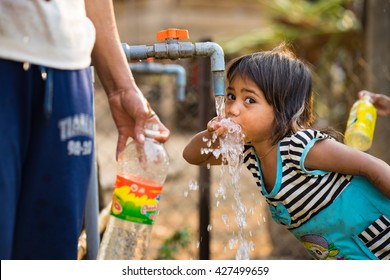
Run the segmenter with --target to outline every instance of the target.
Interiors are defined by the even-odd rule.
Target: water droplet
[[[215,195],[217,198],[222,197],[225,201],[226,199],[226,192],[225,188],[223,184],[222,185],[221,183],[216,191]]]
[[[212,229],[212,225],[210,223],[207,227],[207,231],[209,231],[209,233]]]
[[[212,152],[214,156],[214,157],[218,159],[221,154],[221,150],[220,149],[216,149]]]
[[[225,215],[222,215],[222,219],[225,225],[227,225],[229,220],[229,218],[227,214],[223,214]]]
[[[189,190],[194,191],[199,190],[199,186],[197,181],[190,181],[189,186]]]
[[[195,191],[199,190],[199,186],[197,182],[198,181],[193,181],[193,180],[189,182],[188,187],[188,191],[187,189],[184,193],[184,196],[187,197],[189,196],[190,191]]]

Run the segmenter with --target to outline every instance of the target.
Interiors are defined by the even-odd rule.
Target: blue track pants
[[[90,68],[74,71],[44,68],[33,65],[27,67],[21,63],[0,59],[0,259],[76,259],[78,238],[82,227],[87,189],[89,182],[92,162],[94,129],[93,108],[93,93]]]

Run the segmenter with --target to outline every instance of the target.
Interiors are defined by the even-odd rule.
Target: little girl
[[[226,118],[240,125],[245,138],[244,163],[253,176],[257,185],[265,197],[274,220],[283,225],[298,239],[312,256],[317,259],[390,259],[390,166],[383,161],[368,154],[351,148],[335,140],[335,135],[312,128],[312,85],[310,69],[283,44],[270,51],[260,52],[243,56],[232,61],[227,70],[227,83],[225,110]],[[207,128],[193,137],[183,151],[183,156],[189,163],[198,165],[211,164],[221,164],[221,158],[215,158],[212,153],[206,154],[200,152],[202,148],[207,148],[204,138],[212,139],[213,134],[223,138],[228,130],[219,116],[209,122]],[[212,148],[218,148],[219,142],[217,138]]]

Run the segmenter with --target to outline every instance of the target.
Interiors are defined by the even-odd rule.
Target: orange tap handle
[[[189,35],[188,30],[184,29],[180,29],[170,28],[168,29],[159,31],[157,34],[157,40],[159,41],[163,41],[169,39],[169,38],[174,39],[189,39]]]

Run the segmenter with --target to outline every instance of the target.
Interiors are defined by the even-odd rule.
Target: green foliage
[[[186,228],[178,230],[172,236],[165,240],[161,247],[159,249],[157,259],[162,260],[175,260],[175,256],[179,251],[179,250],[187,248],[190,242],[190,236],[189,232],[187,228]]]
[[[349,7],[360,4],[362,0],[318,0],[314,1],[302,0],[276,0],[272,1],[266,0],[256,0],[262,5],[263,9],[261,16],[265,21],[264,25],[241,36],[222,42],[222,46],[226,52],[237,52],[250,46],[268,45],[274,42],[287,41],[294,41],[301,38],[324,34],[335,34],[361,29],[360,23],[355,14]]]
[[[320,32],[330,32],[351,30],[360,26],[353,12],[345,7],[354,1],[350,0],[320,0],[316,1],[298,0],[285,0],[269,1],[259,0],[264,5],[268,7],[268,11],[275,20],[280,20],[281,24],[287,25],[301,29],[314,29]]]

